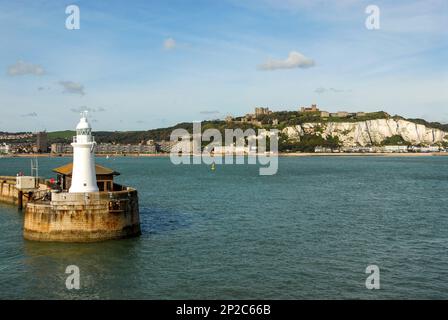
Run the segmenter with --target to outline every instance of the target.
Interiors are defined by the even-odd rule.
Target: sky
[[[237,116],[252,112],[257,105],[276,111],[297,109],[314,103],[325,111],[386,111],[393,114],[448,123],[448,0],[396,0],[392,1],[336,0],[167,0],[132,1],[112,0],[67,1],[55,0],[0,1],[0,131],[51,131],[73,129],[78,121],[80,110],[88,109],[94,130],[145,130],[169,126],[180,122],[222,118],[228,115]],[[80,12],[79,29],[66,29],[66,18],[72,21],[65,9],[70,5],[76,5]],[[368,29],[365,24],[371,13],[365,10],[370,4],[379,7],[379,29]]]

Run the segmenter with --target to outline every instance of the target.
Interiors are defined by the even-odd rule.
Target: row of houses
[[[95,151],[98,154],[151,154],[156,153],[156,144],[140,144],[136,145],[128,144],[120,144],[102,143],[97,145]],[[69,144],[55,143],[51,145],[51,153],[57,154],[61,154],[72,153],[74,148]]]
[[[409,153],[407,152],[424,153],[448,152],[448,149],[437,146],[429,146],[423,147],[417,146],[395,145],[391,145],[387,146],[378,146],[380,147],[372,146],[365,146],[343,147],[335,149],[319,146],[315,147],[315,153],[337,153],[341,152],[348,153]]]
[[[0,135],[0,140],[16,140],[25,139],[29,139],[33,137],[33,133],[21,133],[17,134],[11,133],[3,133],[1,134]]]
[[[24,142],[20,142],[18,143],[1,143],[0,146],[0,154],[20,154],[35,153],[35,145],[32,143]]]
[[[48,152],[48,141],[46,132],[39,132],[32,134],[33,133],[15,134],[0,134],[0,140],[6,141],[9,140],[15,140],[35,138],[35,141],[23,142],[4,142],[0,143],[0,153],[4,154],[15,153],[28,153],[32,152],[37,153],[44,153]]]

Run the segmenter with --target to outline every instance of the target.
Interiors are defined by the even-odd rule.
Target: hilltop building
[[[303,113],[314,112],[319,112],[319,107],[318,109],[316,104],[312,104],[311,107],[301,107],[299,112]]]
[[[255,117],[257,117],[261,115],[267,115],[272,114],[272,112],[269,108],[265,107],[256,107],[255,110]]]

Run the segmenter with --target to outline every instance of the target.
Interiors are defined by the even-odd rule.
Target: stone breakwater
[[[10,176],[0,176],[0,202],[15,205],[19,205],[19,192],[16,187],[16,177]],[[31,197],[31,193],[23,193],[22,196],[22,204],[26,204]],[[46,186],[40,184],[37,192],[40,194],[42,190],[46,189]]]
[[[329,136],[338,137],[341,142],[344,146],[363,146],[379,144],[385,139],[397,135],[401,135],[403,139],[413,144],[425,144],[429,145],[448,141],[448,133],[439,129],[431,128],[405,120],[387,119],[372,120],[355,122],[339,122],[317,123],[305,123],[301,125],[292,126],[284,128],[282,132],[287,135],[289,139],[300,140],[301,136],[308,134],[317,134],[325,138]]]
[[[53,193],[49,202],[32,201],[27,204],[24,220],[24,237],[29,240],[63,242],[91,242],[132,237],[141,235],[139,215],[138,195],[135,189],[128,188],[127,190],[110,192],[92,193]]]
[[[16,205],[18,202],[18,191],[16,188],[16,181],[15,177],[4,176],[0,176],[0,201],[2,202]]]
[[[24,237],[29,240],[63,242],[91,242],[132,237],[141,235],[139,212],[138,193],[136,189],[114,186],[122,191],[89,193],[51,193],[51,201],[45,200],[39,200],[49,191],[45,185],[40,185],[39,189],[23,195],[23,203],[26,207],[24,218]],[[19,203],[19,192],[16,187],[16,177],[0,176],[0,202],[16,205]]]

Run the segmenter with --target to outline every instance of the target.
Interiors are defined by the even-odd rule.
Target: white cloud
[[[84,111],[93,112],[91,113],[100,112],[104,112],[107,110],[104,107],[92,108],[84,106],[81,106],[77,108],[71,108],[70,110],[75,113],[79,113]]]
[[[172,38],[168,38],[164,40],[163,46],[165,50],[173,50],[176,46],[177,45],[175,40]]]
[[[321,94],[330,92],[334,93],[338,93],[345,92],[346,90],[334,88],[328,88],[320,87],[315,90],[315,93]]]
[[[45,71],[43,67],[39,65],[30,63],[20,60],[19,60],[14,64],[9,66],[7,72],[8,75],[13,76],[28,75],[28,74],[41,76],[41,75],[45,74]]]
[[[258,69],[263,70],[291,69],[298,68],[309,68],[314,66],[315,64],[314,60],[306,57],[302,54],[296,51],[289,52],[288,59],[283,60],[279,60],[271,59],[264,63],[258,66]]]
[[[215,115],[220,113],[219,111],[215,110],[203,110],[205,111],[200,111],[200,114],[207,115]]]
[[[85,95],[84,88],[85,87],[81,84],[75,82],[69,81],[59,81],[59,83],[64,89],[64,93],[71,93],[76,94]]]
[[[35,112],[30,112],[32,113],[22,114],[21,117],[36,117],[39,115]]]

